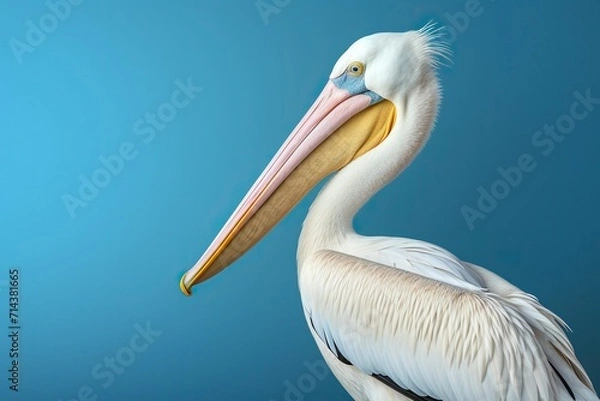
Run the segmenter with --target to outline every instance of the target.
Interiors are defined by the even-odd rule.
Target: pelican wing
[[[342,362],[353,365],[361,371],[417,397],[447,401],[484,400],[528,401],[557,400],[598,400],[559,325],[559,320],[535,301],[514,287],[507,287],[502,280],[483,269],[462,263],[464,274],[476,282],[468,284],[475,289],[457,286],[419,274],[334,251],[320,251],[303,265],[299,275],[306,315],[315,333]],[[488,286],[498,289],[498,293],[484,289]],[[507,293],[513,294],[513,299],[505,299]]]
[[[417,274],[444,283],[468,290],[486,290],[485,282],[476,271],[463,263],[456,256],[444,249],[428,242],[405,238],[385,237],[370,237],[356,236],[350,239],[350,244],[344,253]]]
[[[564,329],[568,329],[566,323],[558,316],[540,304],[536,297],[521,290],[494,273],[484,268],[464,261],[465,266],[477,272],[484,281],[491,292],[497,294],[519,311],[532,328],[538,341],[542,346],[552,368],[556,383],[560,382],[571,398],[577,400],[598,400],[591,381],[575,355],[573,347],[565,334]]]

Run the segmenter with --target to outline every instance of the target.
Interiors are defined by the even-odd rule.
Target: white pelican
[[[427,26],[418,31],[373,34],[356,41],[338,60],[322,93],[291,134],[198,262],[181,278],[181,290],[188,295],[192,286],[220,272],[255,244],[321,179],[337,171],[315,199],[303,224],[297,254],[299,287],[307,324],[327,364],[354,400],[535,401],[599,400],[565,333],[563,321],[526,293],[486,269],[461,260],[438,246],[413,239],[359,236],[353,229],[352,220],[358,209],[405,168],[425,144],[436,118],[441,93],[436,75],[436,60],[448,52],[438,41],[437,31]]]

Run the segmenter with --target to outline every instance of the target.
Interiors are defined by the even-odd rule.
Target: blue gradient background
[[[4,372],[0,374],[0,397],[4,400],[73,400],[82,385],[89,385],[100,400],[284,400],[286,379],[294,383],[308,372],[303,363],[321,359],[303,320],[296,281],[295,248],[301,224],[314,192],[249,253],[223,274],[198,287],[189,299],[179,293],[178,278],[196,261],[234,207],[321,89],[337,57],[357,38],[378,31],[401,31],[418,28],[431,19],[449,26],[448,15],[465,9],[465,1],[350,1],[325,3],[315,0],[293,1],[264,23],[253,1],[84,1],[19,65],[8,43],[12,38],[24,40],[27,19],[37,20],[48,11],[43,1],[2,1],[0,20],[0,122],[0,281],[14,265],[21,269],[21,392],[9,392]],[[600,2],[532,1],[518,5],[482,0],[483,12],[452,42],[454,64],[439,71],[445,94],[439,122],[426,149],[404,175],[376,196],[357,217],[356,228],[363,233],[414,237],[442,245],[464,259],[486,266],[531,293],[571,324],[574,347],[596,385],[600,387],[600,349],[597,344],[600,312],[600,262],[598,164],[600,106],[545,158],[530,142],[534,132],[569,110],[576,90],[600,97],[598,45]],[[488,217],[469,230],[459,210],[464,205],[475,206],[479,185],[489,188],[498,177],[497,168],[513,165],[522,153],[531,153],[539,165]],[[133,142],[139,154],[72,220],[60,198],[66,193],[77,195],[80,174],[88,177],[101,166],[97,157],[114,154],[123,142]],[[132,131],[134,122],[170,98],[177,78],[205,88],[149,145]],[[163,332],[108,388],[91,376],[91,368],[130,343],[136,322]],[[350,399],[330,373],[304,400],[346,400]],[[7,295],[5,286],[0,291],[0,333],[6,333]],[[7,336],[0,335],[0,373],[9,367]]]

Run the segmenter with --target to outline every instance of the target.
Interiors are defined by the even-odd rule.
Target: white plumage
[[[440,92],[435,70],[438,58],[447,56],[447,49],[436,41],[437,31],[428,26],[416,32],[375,34],[358,40],[339,59],[321,96],[290,136],[196,265],[182,277],[181,288],[188,296],[193,285],[221,271],[254,245],[317,181],[333,171],[338,170],[316,198],[303,225],[297,254],[299,286],[306,319],[320,351],[340,382],[356,401],[424,400],[463,401],[600,401],[564,332],[565,324],[531,296],[486,269],[464,262],[440,247],[412,239],[359,236],[352,228],[353,217],[366,202],[408,165],[426,142],[437,115]]]
[[[368,153],[348,165],[328,182],[311,207],[301,235],[298,254],[299,284],[306,317],[316,342],[335,375],[355,400],[374,401],[411,399],[371,376],[376,374],[388,377],[398,386],[426,399],[449,401],[569,401],[598,401],[590,381],[577,359],[570,343],[563,331],[564,323],[529,294],[525,293],[486,269],[462,261],[444,249],[422,241],[400,238],[358,236],[352,229],[352,217],[371,196],[400,172],[418,152],[428,135],[436,115],[438,99],[438,86],[433,70],[431,31],[423,30],[402,37],[372,36],[357,42],[340,60],[362,59],[364,53],[376,58],[371,64],[379,62],[393,69],[395,52],[389,51],[394,39],[408,42],[396,44],[410,61],[403,64],[411,69],[392,75],[399,80],[410,76],[414,83],[389,84],[386,77],[365,77],[368,87],[393,101],[401,112],[399,120],[386,140]]]

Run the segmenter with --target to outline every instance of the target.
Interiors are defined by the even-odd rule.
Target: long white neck
[[[342,242],[348,234],[355,234],[352,225],[354,216],[371,197],[391,181],[406,168],[422,148],[428,137],[436,118],[439,99],[438,83],[434,80],[411,93],[410,97],[392,100],[396,107],[397,117],[396,122],[389,135],[381,144],[341,169],[323,188],[311,206],[303,225],[298,248],[298,267],[302,266],[302,262],[310,253],[325,249],[339,249]]]

